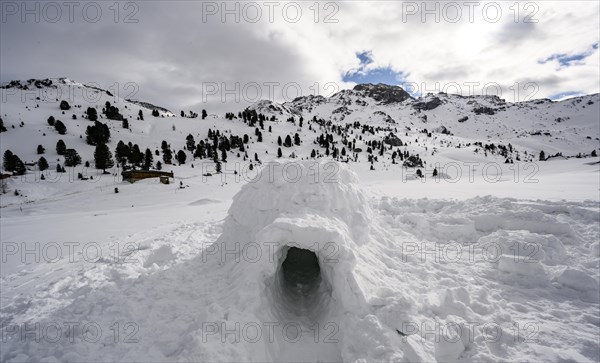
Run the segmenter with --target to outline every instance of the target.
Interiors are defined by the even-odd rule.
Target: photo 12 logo
[[[276,252],[284,247],[306,249],[303,245],[293,242],[279,243],[281,242],[233,242],[229,243],[223,242],[219,243],[215,242],[212,242],[203,244],[202,262],[205,263],[216,259],[220,264],[229,262],[240,263],[257,263],[260,261],[272,263],[277,261]],[[338,244],[334,242],[326,242],[320,243],[316,242],[312,245],[308,247],[310,251],[316,251],[316,255],[323,264],[335,264],[339,262],[340,248]]]
[[[260,342],[273,343],[277,341],[284,341],[288,343],[296,343],[302,340],[304,342],[311,341],[315,343],[331,343],[335,344],[339,342],[339,324],[332,322],[316,323],[312,325],[308,325],[293,321],[284,322],[276,321],[272,322],[266,321],[262,322],[252,321],[239,322],[235,321],[213,321],[213,322],[202,322],[202,342],[205,343],[215,340],[220,343],[230,343],[235,344],[243,342],[248,343],[256,343]]]
[[[103,1],[99,2],[61,1],[1,1],[1,22],[6,23],[10,21],[18,21],[24,23],[57,23],[61,22],[72,23],[80,22],[91,23],[96,23],[104,19],[115,23],[134,24],[140,23],[137,17],[139,10],[139,3],[130,1],[124,2],[117,2]]]
[[[516,322],[501,324],[493,321],[487,322],[476,321],[444,322],[429,320],[425,320],[421,322],[403,322],[396,330],[398,334],[402,336],[402,340],[406,342],[411,335],[415,335],[424,340],[436,343],[442,343],[459,344],[462,346],[473,343],[480,338],[489,343],[495,343],[506,340],[503,336],[511,337],[515,343],[533,343],[537,342],[537,335],[540,330],[538,324],[531,322],[522,323]]]
[[[275,183],[281,181],[288,183],[297,183],[305,177],[311,184],[328,183],[335,184],[339,182],[338,177],[340,169],[340,164],[334,161],[322,163],[314,162],[301,164],[293,161],[284,163],[280,169],[278,162],[265,162],[259,167],[254,168],[250,162],[236,162],[226,163],[219,174],[221,179],[221,183],[226,183],[230,182],[239,183],[256,183],[263,180],[269,183]],[[209,181],[209,177],[218,172],[215,163],[211,162],[201,162],[202,175],[202,182],[205,183]]]
[[[264,1],[266,2],[246,2],[234,1],[214,2],[206,1],[202,3],[202,23],[206,23],[212,20],[224,23],[228,22],[241,23],[257,23],[262,20],[271,23],[281,21],[289,23],[297,23],[305,17],[309,18],[316,23],[326,23],[333,24],[338,23],[339,4],[335,2],[318,2],[306,3],[292,2]]]
[[[23,264],[40,263],[55,263],[63,261],[69,263],[83,262],[90,263],[100,263],[104,264],[109,263],[115,264],[138,263],[138,260],[132,255],[141,248],[138,243],[130,242],[123,243],[117,242],[113,242],[102,246],[96,242],[22,242],[2,241],[0,251],[0,260],[2,265],[15,260]]]
[[[439,22],[456,23],[465,21],[472,23],[482,20],[489,23],[496,23],[506,16],[510,16],[515,23],[538,23],[536,16],[539,12],[539,5],[535,2],[514,2],[507,7],[507,2],[503,6],[497,2],[464,1],[460,2],[454,1],[402,1],[402,22],[405,23],[419,21],[423,23],[430,22],[441,23]]]
[[[460,95],[465,97],[480,96],[496,96],[501,99],[506,98],[512,102],[524,102],[533,100],[540,90],[539,85],[535,82],[530,81],[516,82],[508,85],[493,81],[488,82],[470,81],[454,82],[404,82],[399,85],[411,95],[421,95],[443,93]]]
[[[101,323],[93,321],[51,321],[42,323],[37,322],[17,324],[1,324],[2,343],[7,343],[13,341],[23,342],[48,343],[57,344],[62,342],[75,343],[80,342],[105,344],[106,342],[131,344],[140,342],[139,334],[139,325],[134,322],[124,322],[116,321],[108,323],[104,322]]]
[[[296,82],[278,82],[274,81],[256,82],[236,82],[232,83],[208,81],[201,84],[202,102],[207,102],[211,101],[224,103],[233,102],[239,103],[244,102],[254,103],[264,99],[271,100],[282,100],[285,102],[290,102],[297,98],[311,95],[316,96],[330,96],[340,91],[342,87],[336,82],[315,82],[309,85],[304,86]]]

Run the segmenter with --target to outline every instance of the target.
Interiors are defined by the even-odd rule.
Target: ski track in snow
[[[346,326],[332,310],[317,328],[302,324],[302,339],[290,343],[275,331],[273,342],[263,338],[253,343],[224,332],[220,329],[265,322],[266,316],[258,316],[251,295],[261,282],[247,286],[247,268],[225,268],[231,261],[207,258],[205,247],[222,233],[222,222],[172,224],[129,236],[127,240],[140,247],[129,253],[127,263],[71,263],[43,264],[2,279],[2,326],[37,321],[43,325],[67,322],[95,322],[104,330],[99,342],[89,343],[76,338],[83,333],[77,327],[74,343],[62,338],[58,343],[11,340],[10,333],[2,349],[1,361],[95,361],[101,356],[104,361],[295,361],[331,361],[363,359],[413,361],[598,361],[600,328],[598,286],[600,209],[596,202],[564,202],[530,201],[490,197],[480,197],[462,201],[379,197],[369,200],[375,222],[381,226],[385,240],[360,246],[353,252],[356,263],[352,272],[366,303],[366,312],[357,314],[355,326]],[[115,322],[135,324],[136,329],[125,332],[116,343],[111,328]],[[503,253],[486,258],[478,252],[470,253],[467,246],[491,246]],[[435,330],[461,326],[461,337],[443,338],[451,331]],[[338,331],[324,324],[328,318],[337,323]],[[218,329],[218,334],[207,334],[207,324]],[[436,258],[432,252],[449,248]],[[485,328],[501,331],[498,337]],[[403,339],[395,330],[411,335]],[[136,339],[135,343],[124,342],[128,338]]]

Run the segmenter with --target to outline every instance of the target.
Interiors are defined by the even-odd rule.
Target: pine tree
[[[129,129],[129,124],[128,120],[124,118],[122,121],[122,128],[127,129]]]
[[[168,148],[163,150],[163,162],[166,164],[171,164],[172,162],[172,153],[170,149]]]
[[[64,100],[62,100],[59,107],[60,107],[60,109],[64,111],[65,110],[69,110],[71,108],[68,102]]]
[[[113,106],[107,101],[103,110],[103,112],[106,116],[107,119],[112,120],[120,121],[124,119],[124,116],[120,113],[118,108],[114,106]]]
[[[141,162],[142,163],[144,156],[141,151],[138,145],[136,144],[131,148],[131,152],[129,158],[129,162],[134,165],[139,166]]]
[[[205,154],[203,141],[201,141],[195,149],[195,151],[193,155],[194,159],[197,158],[203,159],[205,157],[204,152]]]
[[[105,173],[107,169],[112,168],[114,165],[112,154],[107,145],[102,143],[96,145],[94,153],[94,160],[96,169],[102,169]]]
[[[215,165],[216,173],[221,173],[222,169],[221,162],[217,161]]]
[[[186,138],[186,147],[188,150],[193,152],[195,148],[195,141],[193,135],[189,134]]]
[[[224,147],[221,151],[221,159],[223,162],[227,162],[227,153],[225,148]]]
[[[105,144],[109,142],[110,138],[110,132],[109,128],[106,124],[96,121],[93,126],[87,126],[86,131],[86,142],[90,145],[96,145],[100,143],[104,143]]]
[[[14,170],[13,173],[17,175],[24,175],[26,172],[26,168],[24,164],[21,160],[17,155],[13,155]]]
[[[300,145],[301,143],[301,141],[298,133],[295,133],[294,138],[294,144],[296,145]]]
[[[0,116],[0,133],[2,132],[6,132],[7,130],[5,126],[4,127],[4,122]]]
[[[157,161],[156,165],[156,169],[158,170],[162,170],[162,163],[159,161]]]
[[[544,151],[542,150],[539,155],[539,160],[541,161],[545,161],[546,159]]]
[[[177,162],[178,160],[179,165],[185,164],[187,156],[183,150],[179,150],[176,156]]]
[[[56,151],[58,155],[64,155],[66,150],[66,145],[62,139],[58,141],[56,145]]]
[[[53,126],[55,125],[55,121],[56,121],[54,117],[52,116],[50,116],[47,121],[47,122],[49,126]]]
[[[67,149],[65,152],[65,166],[69,167],[73,167],[81,164],[81,158],[75,149]]]
[[[143,113],[141,109],[140,108],[138,115],[139,119],[143,121],[144,119]]]
[[[42,145],[38,145],[37,150],[37,154],[40,155],[45,153],[45,149]]]
[[[278,141],[277,139],[278,146],[282,146],[282,141],[281,136],[278,136]]]
[[[281,158],[282,156],[282,152],[281,148],[278,148],[278,153],[277,151],[278,158]]]
[[[119,141],[116,148],[115,152],[115,156],[118,163],[123,166],[125,165],[129,157],[130,151],[129,147],[122,141]]]
[[[6,171],[11,172],[15,170],[15,164],[14,155],[11,151],[7,149],[4,154],[3,159],[3,166],[5,170]]]
[[[156,109],[155,108],[152,112],[152,116],[155,117],[159,117],[160,115],[158,110]]]
[[[98,117],[96,108],[88,107],[86,112],[89,120],[93,122],[97,121]]]
[[[147,171],[148,170],[152,167],[153,160],[153,156],[151,151],[148,147],[145,152],[144,163],[144,167]]]
[[[65,125],[59,120],[57,120],[54,126],[57,132],[61,135],[65,135],[67,130]]]
[[[207,113],[206,110],[203,109],[202,112],[202,120],[203,120],[207,117]]]
[[[164,153],[165,151],[165,150],[169,148],[169,146],[165,140],[164,139],[161,143],[161,148]]]
[[[591,156],[593,157],[597,157],[597,153],[595,149],[591,152]]]
[[[438,173],[437,168],[434,168],[432,176],[434,177],[438,176]]]
[[[416,174],[419,178],[422,178],[423,176],[421,169],[417,169]]]
[[[47,161],[44,157],[40,157],[37,164],[40,171],[44,171],[48,169],[49,167],[49,165]]]

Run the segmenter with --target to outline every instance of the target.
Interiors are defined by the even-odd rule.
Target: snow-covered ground
[[[111,127],[111,151],[119,139],[155,151],[165,139],[175,150],[182,149],[188,134],[203,140],[209,128],[233,135],[251,135],[246,148],[250,161],[256,151],[262,162],[249,172],[242,155],[230,152],[222,174],[202,176],[215,168],[212,161],[188,158],[186,165],[162,167],[175,172],[175,183],[166,186],[151,178],[132,184],[122,181],[115,166],[107,176],[93,169],[93,147],[85,144],[85,126],[92,124],[81,115],[91,102],[75,100],[84,107],[61,114],[57,102],[37,103],[35,99],[3,103],[1,115],[8,131],[0,134],[0,152],[9,149],[26,162],[37,161],[36,145],[44,144],[48,161],[64,162],[53,149],[59,138],[92,163],[92,168],[70,167],[64,175],[46,171],[43,182],[34,166],[25,176],[10,178],[0,201],[1,266],[0,270],[2,342],[0,361],[163,361],[600,361],[600,163],[588,154],[599,147],[598,94],[556,103],[511,104],[495,115],[472,115],[466,100],[440,95],[445,103],[431,111],[415,112],[411,105],[379,105],[366,96],[357,105],[354,94],[344,92],[324,101],[298,100],[277,110],[279,121],[265,122],[264,141],[258,143],[253,128],[238,119],[230,120],[211,114],[206,118],[154,117],[143,107],[145,121],[134,120],[140,107],[119,99],[123,115],[131,116],[130,129],[121,129],[120,122],[105,120]],[[370,169],[364,140],[380,140],[388,131],[351,134],[362,151],[355,162],[336,162],[330,157],[308,158],[320,133],[331,132],[340,146],[342,135],[309,121],[314,117],[340,117],[338,100],[357,109],[333,124],[343,125],[359,119],[376,126],[397,128],[396,133],[406,144],[399,149],[422,154],[425,178],[415,178],[415,169],[391,163],[391,148]],[[474,142],[512,144],[511,163],[505,164],[506,157],[475,150]],[[299,133],[303,144],[284,149],[284,158],[277,158],[277,136]],[[66,123],[68,135],[59,135],[45,123],[50,114]],[[420,128],[432,130],[443,125],[454,134],[425,135]],[[383,108],[397,123],[373,119]],[[561,152],[565,156],[538,162],[540,149],[549,156]],[[111,97],[100,93],[94,104],[100,108]],[[304,127],[297,125],[298,111],[304,115]],[[498,100],[476,99],[488,107]],[[94,180],[76,180],[80,171]],[[70,80],[61,87],[83,87]],[[267,113],[269,102],[256,105]],[[456,122],[464,114],[470,114],[467,122]],[[295,114],[296,123],[284,121]]]

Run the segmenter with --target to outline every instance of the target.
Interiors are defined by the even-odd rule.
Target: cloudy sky
[[[600,6],[598,1],[481,2],[473,1],[441,2],[380,1],[214,2],[175,1],[83,2],[20,2],[2,1],[0,30],[0,80],[58,77],[67,77],[84,83],[93,82],[105,88],[118,89],[122,97],[130,96],[175,110],[207,108],[239,109],[222,104],[245,103],[268,98],[285,101],[301,95],[314,94],[326,95],[357,83],[374,82],[401,85],[415,95],[440,91],[466,94],[499,94],[508,101],[547,97],[557,99],[574,95],[599,92],[599,58]]]

